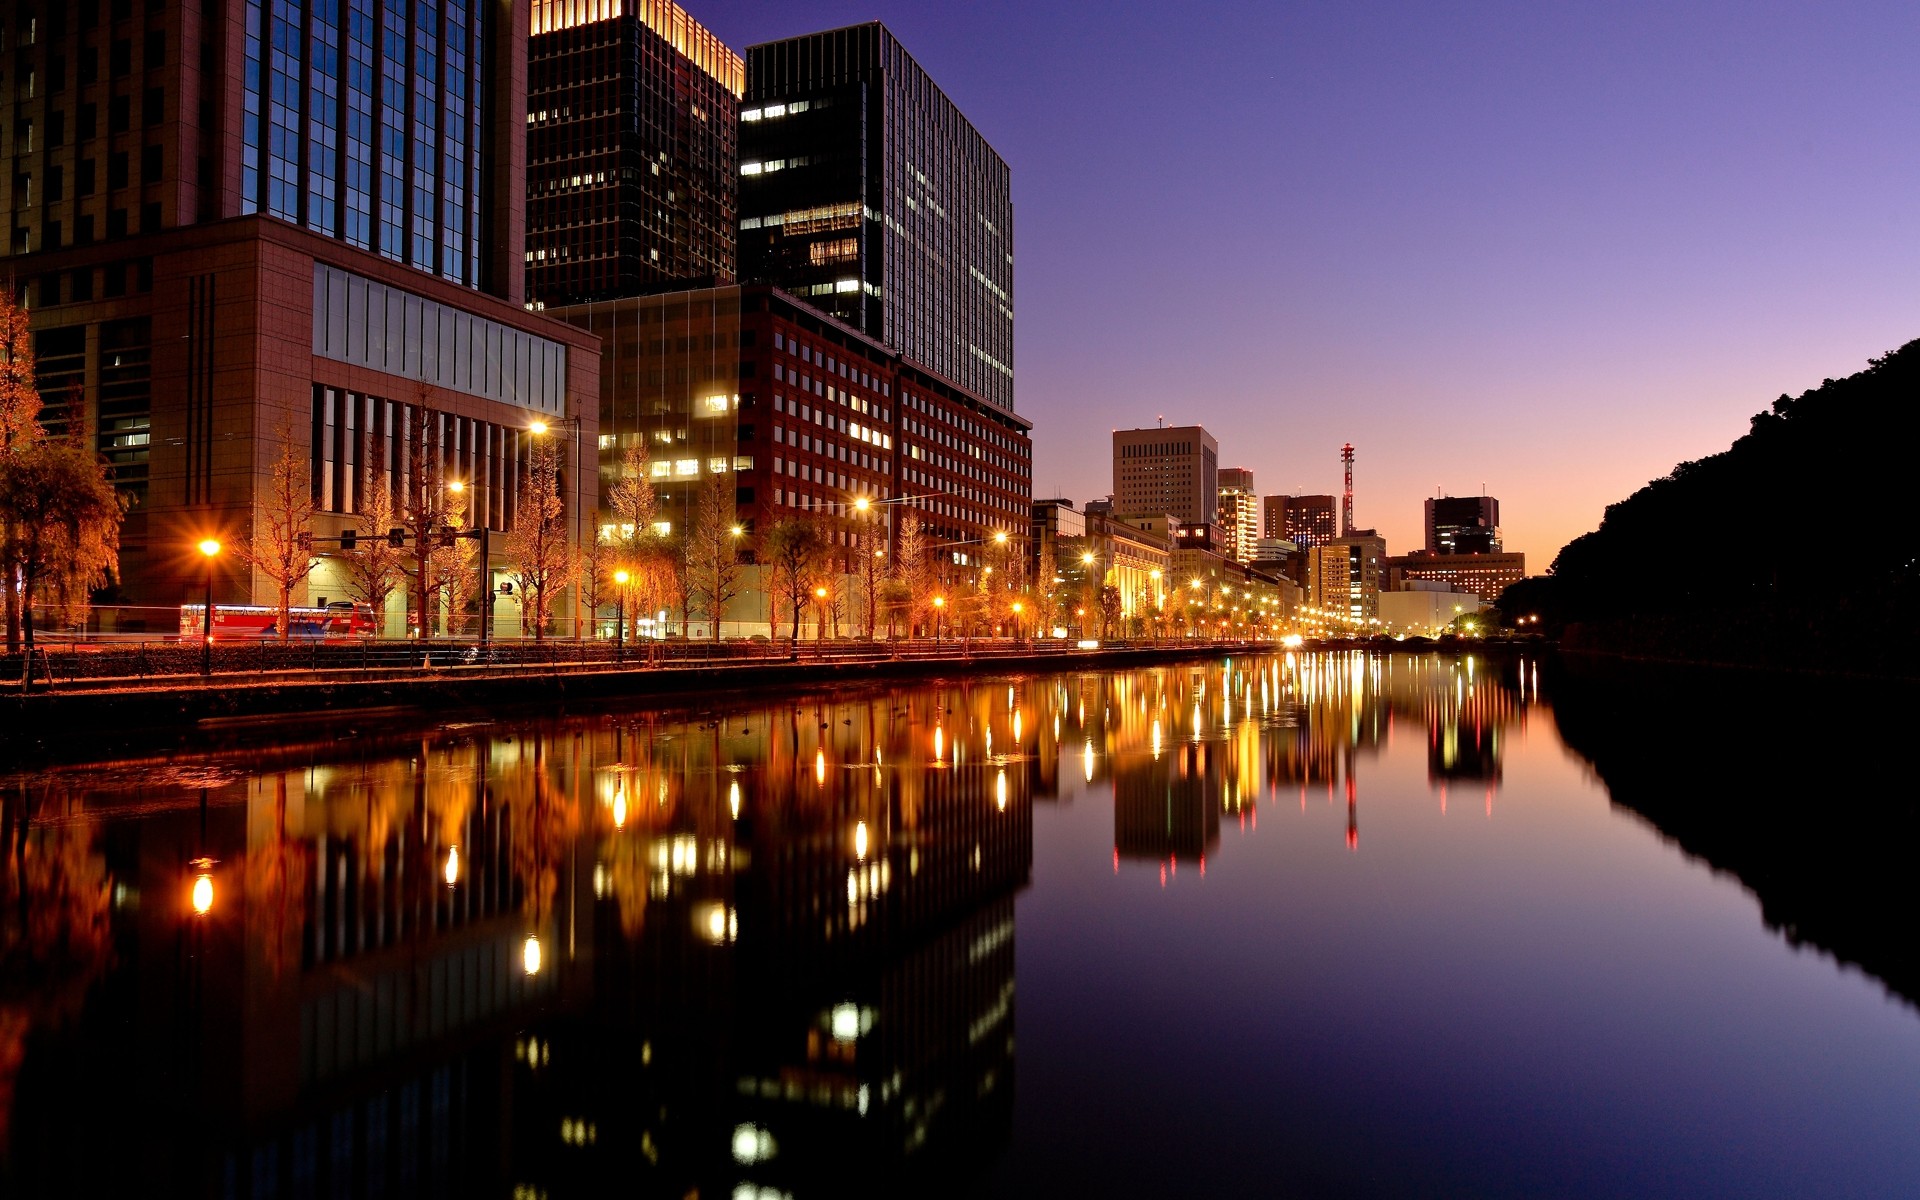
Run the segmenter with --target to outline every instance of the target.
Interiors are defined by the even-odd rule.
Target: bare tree
[[[443,448],[437,414],[427,406],[428,388],[423,383],[417,394],[406,433],[407,473],[397,523],[410,550],[413,564],[412,605],[417,636],[425,641],[431,634],[433,609],[441,588],[432,557],[441,534],[448,524],[448,498],[443,469]]]
[[[890,580],[894,584],[895,602],[900,605],[911,638],[916,627],[925,620],[935,588],[935,581],[927,555],[926,537],[918,513],[907,507],[900,515],[895,541],[894,556],[890,565]]]
[[[576,574],[581,602],[596,637],[598,615],[608,596],[615,588],[613,576],[616,547],[610,538],[603,538],[595,530],[579,553]]]
[[[764,536],[760,558],[769,573],[768,593],[782,602],[792,621],[792,640],[796,653],[802,614],[812,599],[812,590],[829,550],[824,532],[816,520],[793,515],[774,523]]]
[[[666,606],[663,600],[669,589],[661,576],[667,565],[663,559],[657,525],[659,500],[652,484],[648,447],[643,439],[624,449],[618,476],[607,492],[607,503],[615,525],[614,535],[618,539],[617,556],[630,573],[629,632],[637,632],[642,614],[650,614]]]
[[[728,480],[716,473],[709,473],[702,483],[694,518],[688,531],[688,587],[711,623],[713,642],[720,641],[720,626],[727,606],[743,589],[731,500]]]
[[[525,622],[531,625],[536,640],[543,640],[549,626],[553,595],[569,583],[572,556],[567,538],[564,505],[559,489],[559,450],[547,439],[535,439],[521,483],[514,526],[506,538],[509,569]]]
[[[403,550],[390,543],[389,532],[395,527],[391,481],[369,463],[363,481],[363,495],[355,525],[355,545],[345,556],[349,590],[354,597],[371,608],[376,638],[385,632],[386,606],[401,582]]]
[[[438,537],[431,561],[437,589],[443,600],[446,613],[444,629],[449,636],[465,636],[469,609],[480,589],[477,539],[458,536],[454,533],[466,530],[473,491],[467,486],[455,489],[450,486],[445,515],[447,524]]]
[[[275,621],[279,639],[285,643],[291,636],[292,590],[309,576],[315,564],[311,528],[314,511],[308,457],[295,443],[290,421],[283,421],[275,436],[279,447],[272,466],[262,509],[238,552],[241,560],[261,571],[276,588]]]

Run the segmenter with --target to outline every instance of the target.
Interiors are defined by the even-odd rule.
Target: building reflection
[[[1501,738],[1529,709],[1526,666],[1492,669],[1451,659],[1284,655],[1212,664],[806,695],[775,705],[477,726],[203,759],[110,764],[34,777],[0,792],[0,1183],[7,1194],[458,1195],[570,1196],[619,1187],[645,1195],[787,1196],[930,1193],[962,1187],[1010,1135],[1015,1075],[1015,900],[1032,868],[1033,806],[1111,794],[1115,869],[1134,859],[1173,883],[1219,856],[1223,828],[1256,831],[1262,804],[1346,803],[1348,845],[1357,847],[1367,772],[1395,735],[1426,740],[1432,784],[1498,784]]]

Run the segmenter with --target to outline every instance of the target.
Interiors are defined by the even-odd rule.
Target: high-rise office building
[[[740,113],[740,268],[743,281],[772,283],[979,397],[1010,411],[1014,408],[1013,216],[1009,167],[884,26],[873,23],[753,46],[747,51],[747,90]]]
[[[463,0],[242,0],[223,6],[202,0],[90,1],[19,16],[15,43],[17,76],[0,101],[0,117],[9,129],[0,192],[11,218],[4,254],[17,257],[258,212],[460,284],[518,301],[521,278],[521,163],[525,32],[506,8]]]
[[[0,265],[28,305],[48,428],[88,427],[131,508],[123,528],[119,597],[170,629],[163,607],[201,596],[205,569],[190,547],[209,535],[235,547],[262,518],[273,462],[288,440],[308,452],[318,564],[294,602],[351,598],[337,539],[379,489],[399,499],[420,479],[411,462],[418,448],[437,477],[462,480],[471,522],[506,531],[537,423],[585,416],[568,438],[566,476],[576,481],[577,446],[591,445],[600,371],[594,339],[522,307],[526,20],[511,8],[465,0],[237,0],[221,7],[202,0],[87,1],[8,9],[8,83],[0,98],[0,207],[11,216]],[[213,562],[215,601],[265,599],[271,588],[233,552]],[[397,595],[386,631],[406,631]]]
[[[1255,492],[1253,472],[1245,468],[1222,468],[1217,472],[1218,494],[1218,522],[1226,532],[1225,552],[1236,561],[1245,564],[1253,561],[1261,531],[1260,497]]]
[[[1465,552],[1443,555],[1420,552],[1387,560],[1390,584],[1396,587],[1409,580],[1432,581],[1462,592],[1470,592],[1490,603],[1495,602],[1506,588],[1527,577],[1525,553],[1500,551],[1483,553]]]
[[[1386,563],[1386,541],[1373,530],[1356,530],[1352,535],[1336,538],[1327,543],[1314,546],[1308,553],[1309,603],[1325,611],[1338,614],[1353,627],[1363,625],[1379,616],[1379,599]]]
[[[1203,427],[1195,426],[1116,430],[1112,434],[1113,456],[1113,493],[1115,508],[1120,515],[1171,515],[1188,524],[1205,525],[1217,520],[1219,492],[1218,443]]]
[[[1502,549],[1498,499],[1489,496],[1428,498],[1425,502],[1426,552],[1437,555],[1499,553]]]
[[[1330,495],[1273,495],[1264,499],[1264,536],[1290,541],[1303,548],[1327,544],[1337,535],[1337,501]]]
[[[730,284],[736,277],[738,108],[745,81],[744,61],[670,0],[534,0],[528,59],[525,271],[528,297],[549,305],[614,297],[667,287]]]

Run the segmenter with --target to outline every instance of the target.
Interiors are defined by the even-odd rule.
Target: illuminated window
[[[699,461],[695,459],[679,459],[674,464],[674,474],[679,477],[697,476],[699,472]]]

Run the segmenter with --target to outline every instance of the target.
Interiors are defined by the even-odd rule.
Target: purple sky
[[[1381,529],[1395,554],[1419,546],[1422,497],[1487,491],[1501,499],[1507,543],[1543,571],[1563,542],[1597,525],[1604,507],[1682,460],[1722,450],[1773,397],[1843,375],[1920,334],[1920,71],[1920,4],[1711,3],[1095,4],[690,0],[690,12],[734,46],[877,18],[885,21],[1012,166],[1016,209],[1017,410],[1035,423],[1036,493],[1087,501],[1111,490],[1108,428],[1199,421],[1222,443],[1221,465],[1252,467],[1260,491],[1339,491],[1339,444],[1356,444],[1356,522]]]

